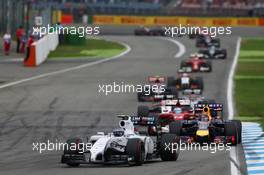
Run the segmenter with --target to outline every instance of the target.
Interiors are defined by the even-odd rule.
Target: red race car
[[[192,54],[189,59],[181,62],[180,68],[178,72],[180,73],[184,73],[184,72],[188,73],[193,72],[211,72],[212,70],[212,65],[210,61],[204,59],[203,56],[204,55],[196,54]]]

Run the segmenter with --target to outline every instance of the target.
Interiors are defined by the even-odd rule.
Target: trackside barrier
[[[25,58],[24,61],[24,66],[27,67],[34,67],[38,66],[44,62],[47,58],[49,53],[57,48],[59,41],[58,34],[48,34],[44,36],[44,37],[37,41],[33,43],[29,49],[29,54],[28,58]]]
[[[139,25],[154,26],[175,25],[179,25],[188,26],[186,25],[195,26],[229,26],[233,27],[238,26],[264,26],[264,18],[236,17],[200,17],[168,16],[169,17],[163,16],[126,16],[104,15],[94,15],[93,18],[93,24],[100,24],[105,25],[103,24],[120,25]]]

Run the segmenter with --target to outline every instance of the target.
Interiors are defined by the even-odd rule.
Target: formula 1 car
[[[200,72],[211,72],[212,70],[212,65],[210,61],[203,59],[204,58],[200,55],[192,54],[189,59],[181,62],[180,69],[178,71],[179,73],[183,73]]]
[[[154,28],[142,27],[140,28],[135,30],[134,33],[135,35],[140,36],[165,36],[165,31],[161,28]]]
[[[176,100],[162,100],[160,103],[154,104],[150,106],[142,105],[138,106],[137,115],[141,117],[155,116],[155,114],[160,114],[175,113],[175,108],[181,108],[183,112],[188,112],[189,114],[190,110],[192,113],[191,101],[188,99],[184,98],[180,98]]]
[[[153,88],[148,89],[149,93],[143,92],[138,92],[137,96],[139,102],[154,101],[159,101],[167,99],[174,99],[178,97],[178,92],[176,88],[174,87],[166,87],[165,82],[165,77],[157,76],[152,76],[148,78],[148,82],[150,83]],[[154,87],[155,85],[155,89]]]
[[[213,143],[223,143],[232,145],[236,145],[241,143],[241,132],[242,128],[241,126],[241,122],[237,120],[224,120],[219,112],[222,113],[223,109],[223,105],[215,103],[216,104],[196,104],[194,109],[197,116],[195,120],[188,120],[174,121],[169,124],[169,132],[176,134],[181,136],[181,140],[184,142]]]
[[[200,49],[199,52],[201,54],[203,54],[204,58],[209,59],[215,59],[213,58],[220,59],[226,59],[227,57],[227,50],[225,49],[216,48],[216,47],[212,45],[213,46],[209,46],[209,47],[204,49]]]
[[[174,77],[168,77],[167,80],[167,86],[170,87],[176,87],[177,90],[181,90],[186,91],[188,90],[193,92],[195,94],[201,94],[203,90],[203,81],[202,77],[192,77],[189,75],[185,73],[179,76],[179,77],[175,79]]]
[[[179,143],[179,138],[174,134],[164,134],[157,138],[156,144],[150,136],[139,135],[135,130],[134,125],[140,125],[144,126],[153,125],[155,121],[150,118],[145,119],[140,117],[133,117],[122,115],[122,119],[119,123],[119,128],[115,130],[111,133],[105,134],[103,132],[99,132],[99,133],[90,137],[89,142],[92,146],[86,149],[80,153],[79,146],[76,146],[75,149],[71,149],[71,145],[80,145],[82,142],[82,140],[78,138],[69,139],[65,145],[64,152],[61,159],[61,163],[76,167],[82,164],[99,163],[103,164],[112,163],[127,163],[130,165],[142,165],[144,162],[153,158],[160,158],[164,161],[176,161],[178,157],[179,153],[179,148],[173,151],[169,149],[164,149],[170,144]]]
[[[196,47],[207,47],[211,45],[214,45],[216,47],[220,47],[220,39],[216,38],[213,38],[209,35],[198,35],[196,38]]]

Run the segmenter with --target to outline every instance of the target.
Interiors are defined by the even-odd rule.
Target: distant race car
[[[198,35],[196,38],[196,47],[207,47],[211,45],[214,45],[216,47],[220,47],[220,39],[216,38],[213,38],[209,35]]]
[[[195,118],[190,100],[186,98],[179,98],[181,99],[173,100],[164,100],[159,103],[160,104],[155,104],[151,106],[140,105],[138,108],[137,115],[139,116],[149,118],[147,117],[154,118],[156,119],[157,126],[149,126],[148,129],[148,134],[151,135],[156,135],[159,133],[169,133],[169,123],[176,120],[191,119]]]
[[[177,90],[181,90],[186,91],[188,90],[193,92],[195,94],[201,94],[203,90],[203,81],[202,77],[192,77],[186,73],[184,73],[175,79],[174,77],[168,77],[167,80],[167,86],[170,87],[176,87]]]
[[[138,97],[138,101],[142,102],[155,101],[159,101],[167,99],[174,99],[178,97],[178,92],[176,88],[174,87],[167,87],[165,84],[165,77],[159,76],[152,76],[148,78],[148,83],[153,87],[159,87],[157,88],[151,88],[147,90],[144,91],[146,92],[138,92],[137,97]],[[149,95],[147,92],[145,91],[149,91]],[[152,90],[155,89],[155,91]]]
[[[161,28],[154,28],[142,27],[138,29],[135,29],[134,34],[140,36],[165,36],[165,30]]]
[[[224,120],[222,116],[223,106],[224,105],[215,103],[213,104],[196,104],[194,108],[195,114],[197,116],[195,120],[188,120],[174,121],[169,124],[169,128],[170,132],[181,136],[181,140],[184,142],[213,143],[223,143],[232,145],[236,145],[241,143],[241,130],[242,132],[241,122],[237,120]]]
[[[210,61],[209,60],[205,60],[200,54],[196,55],[197,54],[192,54],[189,59],[181,62],[180,69],[178,71],[179,73],[183,73],[200,72],[211,72],[212,70],[212,65]]]
[[[209,59],[226,59],[227,57],[227,51],[228,50],[224,49],[217,48],[213,45],[209,46],[208,48],[200,49],[199,52],[201,54],[203,54],[204,58]]]
[[[179,144],[179,137],[174,134],[164,134],[157,138],[155,143],[150,136],[141,135],[135,131],[134,125],[140,125],[144,126],[153,125],[155,121],[150,118],[134,117],[127,116],[121,115],[122,119],[119,123],[119,128],[110,133],[106,134],[103,132],[99,132],[95,135],[91,136],[88,143],[91,145],[88,149],[83,149],[86,151],[81,151],[79,145],[84,145],[81,139],[77,138],[69,139],[65,147],[64,152],[61,158],[61,163],[66,164],[70,166],[76,167],[82,164],[89,164],[93,163],[96,164],[119,163],[127,163],[130,165],[142,165],[145,161],[150,160],[154,158],[160,158],[164,161],[176,161],[178,157],[179,153],[179,148],[172,151],[169,149],[165,149],[168,144]],[[77,145],[76,147],[72,147],[69,145]]]

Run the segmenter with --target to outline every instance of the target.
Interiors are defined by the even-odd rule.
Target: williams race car
[[[142,165],[146,161],[155,158],[160,158],[164,161],[176,161],[178,157],[179,153],[179,149],[172,150],[166,149],[167,145],[175,143],[178,144],[179,142],[179,137],[174,134],[164,134],[160,137],[154,142],[151,137],[147,136],[141,135],[135,131],[134,125],[138,125],[147,126],[155,124],[154,120],[150,118],[133,117],[122,115],[122,119],[119,123],[119,128],[110,133],[106,134],[100,132],[95,135],[91,136],[89,140],[88,145],[90,145],[87,150],[87,144],[83,144],[82,140],[78,138],[69,139],[65,145],[64,152],[61,158],[61,163],[76,167],[81,164],[102,163],[100,164],[115,163],[127,163],[130,165]],[[85,146],[78,146],[80,145],[86,145],[85,149],[82,148]],[[74,147],[70,147],[73,145],[78,145]]]
[[[191,91],[195,94],[201,94],[203,90],[203,81],[202,77],[192,77],[189,75],[185,73],[179,76],[179,77],[175,79],[174,77],[168,77],[167,80],[167,86],[170,87],[176,87],[177,90],[187,91],[187,90]]]
[[[148,81],[151,86],[150,89],[145,89],[145,91],[143,92],[138,92],[137,97],[138,97],[138,101],[142,102],[151,101],[159,101],[167,99],[174,99],[178,97],[178,92],[176,88],[174,87],[167,87],[165,84],[165,77],[157,76],[152,76],[148,78]]]
[[[196,55],[197,54],[192,54],[188,60],[184,61],[181,62],[180,69],[177,71],[180,73],[184,73],[184,72],[188,73],[195,72],[211,72],[212,70],[212,65],[210,61],[208,60],[203,59],[203,58],[200,54]]]
[[[225,49],[216,48],[216,47],[212,45],[213,46],[209,46],[209,47],[204,49],[200,49],[199,52],[201,54],[203,54],[204,58],[209,59],[215,59],[213,58],[220,59],[226,59],[227,57],[227,50]]]

